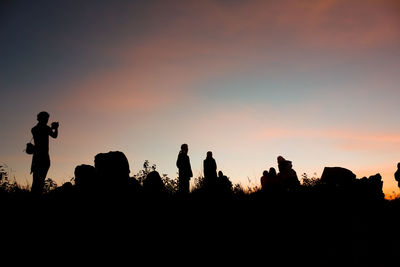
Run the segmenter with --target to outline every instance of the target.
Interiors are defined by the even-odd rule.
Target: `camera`
[[[59,122],[54,122],[51,124],[51,128],[56,129],[59,127]]]

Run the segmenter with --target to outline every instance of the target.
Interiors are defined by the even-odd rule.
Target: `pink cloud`
[[[261,140],[292,139],[296,139],[298,138],[312,140],[321,140],[334,141],[337,147],[343,150],[354,151],[370,151],[368,152],[377,151],[398,151],[400,148],[400,134],[396,133],[382,133],[360,132],[351,130],[347,131],[343,130],[331,129],[314,130],[294,129],[273,128],[261,131],[257,134],[257,139]]]
[[[83,81],[78,81],[70,90],[70,95],[65,102],[65,106],[78,106],[93,109],[111,110],[128,109],[148,110],[159,107],[168,107],[191,98],[193,87],[200,82],[221,75],[238,72],[247,65],[256,70],[256,66],[270,61],[277,62],[287,62],[303,66],[308,63],[294,61],[291,54],[300,49],[338,49],[346,48],[346,51],[359,53],[372,48],[381,47],[399,41],[400,28],[396,9],[392,9],[393,3],[388,1],[372,1],[316,0],[304,2],[286,0],[277,2],[265,1],[248,1],[237,4],[222,4],[217,1],[203,1],[194,5],[181,1],[168,5],[162,4],[154,7],[154,17],[174,9],[182,10],[153,34],[138,38],[133,35],[120,43],[116,41],[105,53],[111,53],[118,64],[110,69],[104,69],[92,74]],[[322,63],[314,63],[315,67]]]

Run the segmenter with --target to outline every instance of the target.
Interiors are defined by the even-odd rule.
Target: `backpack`
[[[26,144],[26,149],[24,150],[27,154],[31,155],[34,154],[35,149],[35,145],[33,144],[32,143],[32,138],[30,142]]]

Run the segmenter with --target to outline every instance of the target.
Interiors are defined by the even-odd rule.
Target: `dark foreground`
[[[49,194],[36,199],[30,196],[2,198],[2,243],[13,252],[32,261],[42,262],[51,257],[56,259],[55,266],[73,260],[76,264],[99,263],[118,265],[158,265],[183,264],[191,266],[196,264],[219,265],[239,264],[273,266],[292,266],[300,264],[319,266],[397,266],[399,252],[400,200],[357,199],[347,196],[300,192],[273,195],[257,192],[250,194],[228,194],[223,196],[201,193],[193,193],[186,196],[172,195],[126,195],[120,194],[97,196],[81,196],[74,194]]]

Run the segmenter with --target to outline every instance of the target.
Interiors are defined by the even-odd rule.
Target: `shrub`
[[[301,175],[302,179],[302,186],[309,189],[312,188],[314,188],[322,184],[321,179],[316,177],[314,177],[308,178],[308,175],[305,173],[304,173]],[[315,173],[314,175],[316,175]]]
[[[28,191],[28,187],[24,188],[22,187],[17,183],[15,178],[12,180],[10,180],[9,175],[8,166],[5,164],[0,164],[0,192],[3,193],[15,193],[19,192]]]
[[[157,167],[155,163],[151,165],[149,161],[145,160],[143,164],[143,169],[138,172],[137,174],[133,175],[133,179],[134,178],[138,181],[141,186],[143,186],[143,183],[149,173],[153,171],[156,171]],[[175,194],[178,190],[178,183],[177,179],[172,179],[168,177],[168,174],[163,174],[162,173],[161,178],[166,190],[169,194]]]

